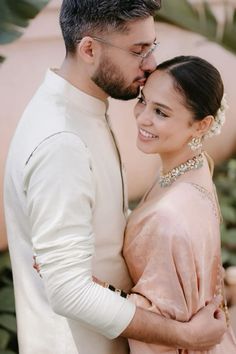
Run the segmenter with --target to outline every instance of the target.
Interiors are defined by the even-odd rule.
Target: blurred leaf
[[[230,265],[236,265],[236,175],[235,171],[236,165],[236,158],[233,157],[223,163],[215,169],[214,179],[216,186],[222,213],[223,215],[223,223],[221,226],[222,252],[222,259],[223,263],[226,267]]]
[[[0,326],[13,332],[16,333],[16,324],[15,317],[12,315],[4,314],[0,314]]]
[[[0,251],[0,274],[2,270],[8,268],[6,269],[11,269],[11,264],[9,254],[8,252],[1,253]]]
[[[233,266],[236,266],[236,253],[234,252],[229,252],[228,259],[227,258],[227,263]]]
[[[4,287],[0,289],[0,311],[3,312],[9,312],[14,313],[15,311],[15,306],[13,289],[10,287]]]
[[[186,0],[180,0],[176,1],[170,0],[163,0],[161,10],[157,12],[155,19],[158,21],[165,22],[174,25],[183,29],[197,33],[205,37],[209,40],[218,43],[226,49],[236,54],[236,11],[233,4],[231,8],[232,14],[231,19],[228,19],[224,27],[222,36],[218,35],[219,22],[213,13],[207,1],[199,1],[198,4],[191,4]],[[226,3],[222,6],[231,6]]]
[[[236,229],[234,228],[230,229],[227,230],[227,229],[222,232],[222,244],[226,246],[231,250],[235,250],[236,252]]]
[[[2,354],[3,353],[2,349],[5,349],[7,346],[9,342],[10,338],[10,334],[5,330],[0,328],[0,351],[1,349],[0,353]]]
[[[229,205],[225,205],[224,203],[221,207],[221,211],[224,219],[228,222],[230,222],[234,223],[236,220],[236,212],[234,208]]]
[[[176,1],[170,0],[166,0],[162,2],[162,6],[161,10],[157,14],[157,20],[167,22],[174,25],[194,32],[214,38],[216,36],[217,26],[217,22],[214,16],[205,2],[203,5],[205,8],[206,14],[206,18],[201,17],[199,13],[194,6],[190,4],[187,0],[180,0]]]
[[[222,253],[221,251],[222,258],[222,262],[223,264],[228,263],[229,263],[231,253],[230,255],[230,253],[227,249],[223,248],[222,249]]]
[[[23,33],[22,29],[27,27],[29,25],[29,21],[35,17],[42,9],[46,5],[48,4],[49,0],[1,0],[0,5],[0,44],[6,44],[11,42],[19,38]]]
[[[11,278],[7,275],[1,275],[1,279],[0,280],[2,284],[3,288],[4,286],[8,287],[6,286],[11,286],[12,288],[12,279],[9,279]]]

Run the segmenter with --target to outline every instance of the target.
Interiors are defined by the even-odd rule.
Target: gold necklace
[[[161,188],[167,187],[169,186],[180,176],[191,170],[202,168],[204,159],[202,158],[204,157],[203,153],[198,154],[200,155],[195,156],[192,158],[183,163],[169,171],[168,173],[164,174],[163,174],[162,170],[160,171],[159,184]]]

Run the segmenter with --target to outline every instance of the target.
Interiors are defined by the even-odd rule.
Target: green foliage
[[[14,299],[13,286],[9,254],[6,252],[0,254],[0,354],[14,354],[18,352],[17,340],[16,329],[15,308]]]
[[[1,0],[0,3],[0,45],[8,44],[19,38],[23,34],[23,30],[29,25],[29,21],[35,17],[50,0]],[[4,61],[4,57],[0,56],[0,63]]]
[[[216,186],[223,218],[223,223],[221,232],[222,236],[222,259],[225,266],[236,265],[236,157],[233,157],[227,161],[216,168],[214,176],[214,179]]]
[[[230,17],[228,16],[222,31],[219,31],[219,22],[212,11],[207,1],[199,1],[198,5],[191,4],[186,0],[180,0],[176,1],[170,0],[164,0],[162,3],[162,8],[157,14],[155,18],[158,21],[169,23],[183,29],[197,33],[205,37],[209,40],[217,43],[233,53],[236,53],[236,11],[233,5],[230,5],[223,1],[222,4],[225,8],[225,13],[230,13]],[[229,12],[229,6],[231,7]]]

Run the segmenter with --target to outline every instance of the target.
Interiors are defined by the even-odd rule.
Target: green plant
[[[8,44],[19,38],[23,33],[22,29],[27,27],[29,25],[29,21],[34,18],[49,1],[50,0],[1,0],[0,3],[0,45]],[[0,63],[4,61],[4,57],[0,55]]]
[[[236,265],[236,157],[232,157],[232,158],[220,165],[216,167],[214,176],[214,180],[216,185],[220,205],[223,218],[223,222],[221,230],[222,240],[222,260],[225,267],[232,265]]]
[[[18,352],[17,337],[16,332],[15,309],[13,289],[13,285],[11,269],[10,261],[8,252],[3,252],[5,253],[0,253],[0,354],[13,354]]]
[[[0,253],[0,354],[14,354],[18,353],[18,349],[16,329],[15,309],[12,276],[10,262],[8,253]],[[46,4],[48,4],[49,0],[0,0],[0,45],[4,45],[12,42],[17,39],[23,34],[23,30],[29,25],[29,21],[35,17]],[[4,57],[0,54],[0,63],[4,62]]]
[[[235,4],[226,0],[222,0],[222,4],[225,15],[225,21],[223,25],[215,15],[208,1],[204,0],[200,0],[191,4],[190,1],[184,0],[172,1],[174,0],[163,0],[161,9],[157,14],[155,18],[157,21],[165,22],[190,31],[201,34],[209,40],[217,43],[233,53],[236,54],[236,13]]]

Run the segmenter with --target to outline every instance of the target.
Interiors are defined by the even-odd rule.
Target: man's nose
[[[148,57],[144,58],[143,62],[141,63],[140,67],[143,71],[151,73],[152,72],[156,69],[157,63],[156,59],[155,58],[154,54],[150,54]]]

